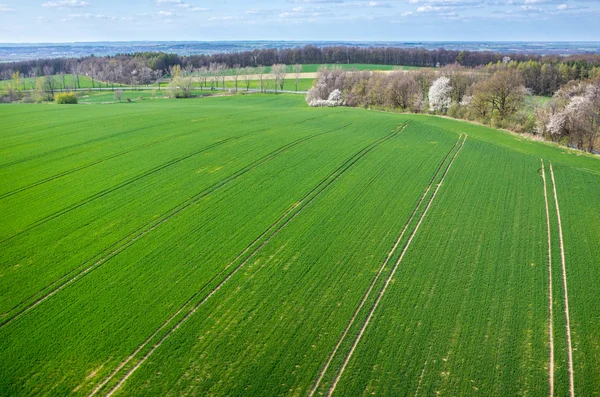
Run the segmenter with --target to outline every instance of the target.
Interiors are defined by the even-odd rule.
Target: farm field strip
[[[346,128],[348,133],[338,133],[297,148],[268,166],[229,187],[187,213],[126,251],[83,280],[57,296],[41,310],[37,310],[3,331],[2,335],[18,335],[31,324],[38,324],[44,331],[30,336],[53,358],[49,363],[19,359],[23,363],[9,373],[26,374],[27,369],[39,368],[29,373],[33,376],[50,376],[54,373],[68,374],[66,380],[86,383],[79,392],[87,394],[91,385],[106,376],[109,371],[129,354],[208,279],[221,269],[236,253],[241,251],[278,216],[292,205],[311,188],[362,146],[394,129],[399,124],[390,122],[376,123],[378,133],[366,132],[362,126]],[[81,363],[75,366],[62,366],[67,362],[54,356],[61,342],[39,336],[54,330],[59,323],[58,318],[78,319],[65,332],[75,332],[77,341],[72,341],[68,350],[81,350],[75,359]],[[81,323],[88,323],[91,319],[109,330],[113,342],[95,353],[93,346],[88,346],[90,339],[104,338],[94,329],[73,330]],[[87,375],[76,371],[89,366],[90,371],[103,363],[105,368],[93,380],[85,380]],[[95,308],[97,303],[110,305],[105,309],[96,309],[85,315],[80,311]],[[176,288],[177,280],[166,280],[174,274],[186,289]],[[148,298],[153,299],[158,295],[160,304],[148,306]],[[214,226],[222,229],[222,235],[211,237]],[[122,285],[122,293],[114,290],[115,282]],[[60,390],[73,390],[79,383],[72,384]],[[161,253],[170,252],[169,258],[162,259]],[[90,295],[96,296],[78,300],[77,296]],[[33,390],[27,387],[19,387],[11,390]],[[210,217],[213,226],[204,226]],[[120,348],[123,338],[130,341]],[[138,317],[142,313],[152,313],[144,318]],[[195,244],[194,251],[185,248]],[[279,187],[283,182],[287,187],[283,190]],[[248,214],[248,206],[256,208]],[[118,313],[129,313],[125,318]],[[130,299],[121,299],[125,293]],[[147,257],[154,250],[154,257]],[[215,219],[215,213],[223,215]],[[21,375],[9,375],[15,379]],[[140,300],[140,295],[149,295]],[[260,223],[263,218],[270,221]],[[28,379],[29,386],[35,384]],[[94,288],[103,284],[107,287]],[[141,321],[130,320],[136,317]]]
[[[4,154],[3,158],[8,159],[6,163],[0,164],[0,170],[8,169],[14,172],[14,165],[26,165],[30,167],[33,160],[43,159],[46,166],[49,160],[56,160],[56,155],[60,155],[59,160],[84,154],[93,145],[109,143],[113,144],[122,142],[126,145],[135,144],[140,137],[139,131],[147,131],[151,134],[158,134],[163,132],[164,127],[177,130],[180,126],[191,127],[190,122],[209,121],[211,126],[218,122],[207,112],[190,119],[190,114],[181,113],[178,109],[174,109],[172,118],[153,120],[152,114],[147,114],[143,111],[130,117],[127,124],[118,123],[127,113],[117,108],[113,117],[106,117],[96,108],[91,108],[89,113],[98,114],[99,118],[92,118],[87,114],[80,114],[69,123],[69,127],[65,133],[64,124],[59,124],[54,127],[46,124],[52,124],[54,118],[65,113],[63,109],[52,112],[46,109],[48,120],[37,129],[30,124],[26,125],[35,134],[31,140],[22,135],[17,136],[0,145],[0,153]],[[242,125],[251,125],[261,120],[260,115],[253,114],[244,109],[231,113],[238,123],[247,122]],[[108,133],[97,135],[98,126],[103,126]],[[196,128],[203,127],[203,123],[198,124]],[[162,133],[156,137],[163,137]],[[21,146],[20,150],[14,150]],[[76,111],[81,113],[80,108]]]
[[[156,396],[181,395],[413,395],[560,396],[599,394],[600,334],[598,284],[600,280],[600,162],[595,158],[474,124],[425,115],[404,115],[344,108],[309,108],[299,96],[258,94],[183,100],[150,100],[118,105],[0,105],[0,157],[6,162],[21,161],[0,170],[0,239],[21,233],[0,244],[0,395]],[[214,148],[169,166],[44,222],[44,218],[212,144]],[[122,135],[87,144],[83,143],[118,133]],[[42,221],[25,233],[19,230]]]
[[[131,153],[136,151],[180,137],[187,136],[196,133],[196,131],[185,131],[187,132],[178,133],[170,135],[121,151],[82,165],[50,176],[10,191],[0,194],[0,200],[13,195],[46,183],[51,182],[57,179],[88,168],[96,165]]]
[[[83,146],[88,145],[92,143],[97,143],[133,133],[136,130],[126,129],[126,130],[117,132],[115,133],[93,138],[93,139],[68,145],[49,150],[34,154],[18,159],[13,160],[5,163],[0,163],[0,169],[2,169],[27,162],[36,159],[68,150],[73,149],[80,148]],[[162,126],[170,124],[170,122],[164,122],[158,126]],[[150,128],[149,126],[144,128]]]
[[[150,178],[142,186],[138,183],[102,199],[89,206],[74,211],[10,242],[0,254],[5,266],[0,269],[0,295],[4,293],[11,298],[0,303],[0,313],[4,313],[22,300],[34,295],[41,296],[51,282],[63,277],[77,266],[88,265],[100,259],[99,252],[105,253],[121,239],[152,222],[162,214],[171,210],[173,206],[207,188],[265,154],[294,138],[303,137],[312,129],[304,126],[284,134],[277,134],[278,139],[271,139],[273,129],[235,144],[235,148],[219,149],[167,172]],[[108,221],[112,231],[109,235],[104,232],[101,240],[94,238],[98,230],[106,227]],[[31,264],[26,268],[13,267],[5,265],[23,263],[27,261]],[[311,132],[321,132],[336,125],[330,124]],[[28,279],[29,269],[41,268],[42,273],[31,273]],[[236,157],[227,157],[227,152],[238,153]],[[137,212],[137,217],[128,216],[133,209]],[[40,200],[31,203],[43,203],[44,197],[40,196]],[[145,208],[137,209],[142,202]],[[221,169],[224,164],[224,169],[218,172],[212,171]],[[336,139],[328,136],[327,141]],[[139,191],[146,193],[139,197]],[[37,243],[31,239],[37,237]],[[79,179],[86,184],[86,179]],[[122,206],[119,200],[124,201]]]
[[[600,366],[600,325],[599,319],[600,297],[597,286],[600,282],[600,243],[600,211],[600,178],[592,173],[564,163],[559,163],[559,158],[552,162],[560,208],[567,269],[569,312],[573,353],[574,387],[577,396],[597,396],[600,389],[600,378],[597,373]],[[569,395],[569,380],[563,290],[562,268],[560,246],[558,238],[558,225],[550,176],[548,194],[551,202],[553,233],[553,250],[555,282],[553,287],[555,292],[554,302],[563,300],[560,305],[555,305],[555,337],[555,343],[560,342],[560,348],[556,347],[557,361],[557,379],[556,395]]]
[[[555,202],[558,225],[558,230],[560,247],[561,259],[562,276],[564,300],[564,310],[566,329],[568,366],[569,378],[569,395],[572,397],[575,395],[574,384],[573,350],[572,345],[570,319],[567,282],[566,265],[564,243],[563,237],[561,217],[554,173],[552,163],[549,164],[550,172],[553,188],[554,202]]]
[[[168,326],[171,321],[196,299],[206,286],[219,277],[254,246],[256,246],[248,256],[238,265],[214,288],[201,300],[195,305],[175,324],[165,334],[135,365],[132,369],[128,371],[106,395],[111,397],[126,381],[163,343],[170,335],[174,332],[207,301],[246,264],[277,234],[302,212],[302,210],[312,202],[332,184],[363,157],[380,145],[400,134],[407,124],[403,124],[392,133],[370,144],[357,152],[337,169],[329,175],[310,191],[266,230],[232,261],[225,266],[223,270],[205,284],[202,289],[197,292],[172,316],[158,329],[124,361],[120,363],[111,375],[97,386],[89,396],[95,395],[99,391],[126,365],[160,332]]]
[[[26,158],[18,157],[12,162],[21,162],[15,166],[0,170],[0,176],[7,176],[8,182],[2,187],[8,191],[19,189],[25,185],[34,184],[44,179],[69,171],[75,168],[83,167],[91,162],[102,160],[123,152],[123,147],[128,148],[138,146],[140,141],[149,143],[156,140],[159,148],[164,147],[164,142],[173,144],[177,142],[165,138],[165,130],[184,131],[168,135],[172,139],[180,139],[192,140],[208,129],[213,129],[218,126],[218,121],[208,117],[199,117],[198,119],[151,123],[147,120],[131,120],[135,127],[131,128],[129,123],[125,124],[119,123],[122,119],[105,126],[107,131],[118,131],[108,135],[108,141],[98,143],[96,139],[103,139],[107,136],[97,136],[98,127],[90,128],[93,136],[82,142],[79,135],[87,136],[91,134],[87,131],[73,131],[64,139],[51,139],[58,142],[72,140],[72,145],[77,145],[79,150],[69,150],[63,151],[64,146],[59,144],[50,152],[61,154],[57,156],[48,155],[48,148],[36,144],[11,153],[27,153]],[[246,113],[235,115],[240,125],[249,126],[261,119]],[[77,167],[64,167],[70,163]],[[31,162],[24,161],[33,157]],[[153,145],[143,146],[147,148]],[[136,153],[133,149],[130,153]]]
[[[549,355],[549,362],[548,366],[549,376],[549,395],[550,397],[554,396],[554,343],[553,320],[553,297],[552,282],[553,284],[552,275],[552,252],[551,233],[550,218],[547,188],[547,183],[545,171],[545,166],[543,160],[541,160],[541,167],[543,183],[547,226],[548,250],[548,310],[549,314],[548,319],[548,333]]]
[[[39,293],[44,294],[37,298],[33,296],[25,301],[30,303],[21,304],[3,315],[4,319],[0,323],[0,329],[34,308],[58,292],[87,274],[115,256],[178,214],[210,194],[225,186],[239,177],[281,154],[293,147],[310,139],[345,128],[350,124],[347,124],[337,128],[298,139],[279,148],[222,180],[214,184],[174,207],[157,218],[137,229],[100,253],[92,260],[81,265],[46,287]],[[95,261],[87,266],[91,261]]]
[[[347,365],[372,318],[378,306],[403,258],[419,228],[422,223],[446,177],[455,160],[462,149],[467,139],[467,135],[465,134],[461,144],[446,168],[429,201],[417,223],[393,268],[385,282],[383,287],[378,294],[377,298],[370,310],[367,317],[360,330],[350,350],[346,356],[342,365],[338,371],[326,395],[331,396],[335,390],[340,379],[344,372]]]
[[[408,228],[424,201],[441,169],[446,160],[455,149],[463,135],[459,135],[459,137],[454,145],[443,159],[433,176],[430,182],[410,216],[403,228],[398,238],[387,255],[382,265],[379,269],[362,299],[354,312],[352,317],[330,355],[308,395],[312,397],[316,391],[342,343],[362,308],[366,302],[377,281],[391,258],[394,254]]]
[[[194,389],[198,395],[240,394],[244,392],[244,385],[250,385],[261,395],[306,394],[376,272],[385,258],[439,163],[456,140],[455,135],[423,130],[417,125],[410,124],[405,133],[382,146],[344,176],[316,202],[266,246],[212,298],[207,302],[142,365],[115,394],[128,395],[134,390],[148,389],[147,394],[183,394]],[[227,372],[220,383],[196,384],[194,374],[177,381],[177,373],[187,373],[188,362],[201,373]],[[171,386],[164,386],[164,381],[154,377],[157,372],[169,373]],[[178,357],[171,355],[174,346],[187,346]],[[181,367],[175,371],[170,366],[156,368],[168,362]],[[269,358],[264,365],[255,365],[260,357]],[[241,334],[247,334],[251,339],[239,338]],[[203,335],[218,332],[208,339]],[[315,324],[306,328],[301,324]]]
[[[429,212],[405,256],[380,305],[338,384],[334,395],[397,395],[414,394],[423,373],[419,395],[470,395],[478,393],[485,395],[548,395],[548,337],[547,256],[545,215],[539,170],[540,158],[523,158],[518,154],[485,143],[470,135]],[[425,373],[422,364],[428,362]]]
[[[240,138],[234,137],[213,143],[198,150],[176,158],[152,168],[140,174],[130,178],[116,185],[98,192],[82,200],[53,213],[43,217],[21,229],[16,233],[1,240],[0,245],[43,224],[61,216],[102,197],[149,176],[157,172],[191,158],[214,148]]]

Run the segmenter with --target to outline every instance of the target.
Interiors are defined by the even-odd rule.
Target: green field
[[[382,65],[374,64],[310,64],[304,64],[302,70],[303,73],[313,73],[318,71],[322,66],[333,67],[339,67],[345,70],[353,70],[363,71],[367,70],[372,71],[405,70],[416,70],[421,69],[421,67],[413,66]],[[288,72],[292,73],[292,66],[288,66]]]
[[[308,91],[313,85],[315,79],[299,79],[297,89],[297,91]],[[296,79],[285,79],[284,84],[283,91],[296,91]],[[251,80],[249,89],[260,89],[260,82],[257,80]],[[243,92],[246,88],[245,83],[241,78],[238,82],[238,90]],[[235,87],[235,82],[231,81],[226,81],[225,86],[230,89]],[[273,85],[272,81],[270,82],[265,81],[262,83],[270,88],[268,89],[273,89]]]
[[[478,125],[426,115],[405,115],[346,108],[307,108],[303,96],[255,94],[181,100],[145,100],[113,105],[7,104],[0,107],[0,395],[96,395],[143,396],[214,395],[297,396],[415,395],[548,396],[551,373],[555,395],[568,395],[571,378],[576,395],[593,396],[600,391],[600,165],[599,158]],[[552,285],[552,345],[549,336],[549,281]],[[554,367],[548,366],[553,347]]]
[[[99,88],[101,82],[95,81],[92,84],[92,80],[89,76],[81,75],[79,77],[79,87],[83,89],[86,88]],[[36,90],[36,79],[27,77],[22,79],[19,88],[21,90]],[[65,74],[65,84],[68,90],[75,88],[75,80],[74,76],[70,74]],[[0,80],[0,90],[6,90],[13,82],[13,80]],[[57,89],[62,89],[62,79],[57,75],[55,75]],[[109,84],[102,82],[102,88],[111,87]]]

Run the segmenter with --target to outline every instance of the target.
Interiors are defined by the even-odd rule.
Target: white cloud
[[[121,20],[133,20],[133,17],[119,17],[100,14],[82,13],[77,13],[75,14],[71,14],[67,15],[67,17],[62,19],[62,21],[66,21],[76,19],[89,19],[108,20],[112,21]]]
[[[158,15],[163,16],[172,16],[173,14],[173,12],[169,11],[160,11],[159,10]]]
[[[0,4],[0,12],[15,12],[16,10],[12,8],[5,4]]]
[[[563,3],[563,4],[558,5],[556,8],[558,10],[566,10],[568,7],[568,5]]]
[[[79,0],[62,0],[58,1],[50,1],[42,4],[43,7],[61,7],[65,8],[70,7],[74,8],[81,7],[85,7],[89,6],[89,3],[85,1]]]

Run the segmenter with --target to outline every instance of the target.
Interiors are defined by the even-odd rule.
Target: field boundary
[[[547,191],[547,184],[543,159],[541,159],[543,184],[544,192],[545,208],[547,224],[548,252],[548,275],[549,317],[548,327],[549,339],[549,364],[548,368],[549,372],[549,396],[552,397],[554,394],[554,347],[553,324],[553,298],[552,275],[552,256],[551,233],[550,219],[548,198]]]
[[[183,211],[207,196],[227,185],[246,173],[275,158],[293,147],[306,141],[344,128],[352,123],[349,123],[334,129],[300,138],[281,147],[256,160],[225,178],[215,183],[163,213],[158,219],[154,219],[133,231],[98,254],[94,257],[47,286],[39,292],[28,299],[29,300],[49,289],[45,294],[35,300],[13,316],[3,320],[0,324],[0,329],[14,321],[69,285],[86,275],[117,255],[152,231]],[[3,314],[4,317],[21,304]]]
[[[563,286],[565,311],[564,309],[566,326],[567,346],[569,378],[569,393],[570,397],[574,397],[575,393],[574,388],[574,373],[573,358],[572,345],[570,321],[567,283],[566,264],[563,235],[561,217],[553,168],[551,161],[550,164],[550,171],[553,188],[553,192],[557,215],[559,240],[560,245],[561,261]]]
[[[207,301],[217,292],[253,257],[310,204],[349,169],[366,155],[377,147],[401,133],[409,123],[404,123],[391,133],[366,146],[354,154],[339,167],[326,177],[313,188],[298,202],[289,209],[272,224],[240,254],[197,292],[173,315],[135,350],[125,361],[121,362],[111,374],[105,379],[90,393],[89,397],[93,396],[99,391],[126,365],[157,336],[159,332],[165,329],[174,318],[178,315],[201,293],[207,285],[225,272],[237,260],[250,250],[252,246],[257,244],[270,230],[274,230],[261,244],[257,246],[247,258],[233,269],[225,278],[194,306],[157,341],[152,347],[123,377],[114,387],[109,390],[106,396],[110,396],[120,388],[126,381],[161,345],[169,337]],[[290,214],[289,218],[284,220]]]
[[[466,133],[462,142],[458,149],[455,153],[447,167],[442,177],[417,223],[393,268],[378,295],[376,300],[369,311],[368,315],[342,365],[338,371],[327,393],[327,396],[331,396],[335,390],[340,379],[355,350],[372,318],[379,304],[408,249],[420,227],[444,181],[447,175],[458,155],[464,146],[464,145],[468,136]]]
[[[430,190],[435,180],[449,156],[454,151],[463,134],[460,134],[458,139],[444,157],[437,168],[427,187],[403,228],[401,233],[390,251],[382,265],[379,269],[375,277],[371,282],[367,290],[346,327],[324,366],[321,370],[318,377],[307,396],[312,397],[318,388],[327,371],[351,327],[362,309],[375,285],[380,276],[399,245],[404,235]]]

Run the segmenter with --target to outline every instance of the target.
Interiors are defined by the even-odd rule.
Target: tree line
[[[84,74],[94,79],[125,84],[143,84],[161,74],[166,75],[172,67],[178,65],[182,68],[208,68],[212,64],[222,64],[229,68],[236,66],[243,67],[257,67],[276,64],[368,64],[399,65],[436,68],[455,64],[468,67],[494,67],[508,57],[520,67],[529,87],[539,94],[552,94],[565,81],[584,79],[600,67],[600,54],[586,54],[563,57],[559,56],[544,56],[528,54],[503,54],[485,51],[464,51],[440,49],[431,50],[417,48],[332,46],[320,47],[309,45],[301,47],[286,49],[257,49],[249,51],[203,55],[181,55],[156,52],[146,52],[100,57],[42,59],[5,63],[0,63],[0,79],[7,80],[16,72],[25,77],[37,77],[45,75],[45,70],[50,69],[56,74]]]
[[[335,67],[321,69],[313,87],[305,97],[309,106],[346,106],[405,112],[428,113],[475,121],[496,127],[530,134],[579,149],[594,152],[600,143],[600,73],[585,79],[570,81],[558,88],[553,98],[546,101],[532,95],[532,90],[527,88],[524,72],[517,63],[506,60],[502,63],[481,69],[470,69],[457,65],[448,65],[435,72],[431,70],[422,70],[414,72],[398,71],[390,73],[372,72],[349,72]]]

